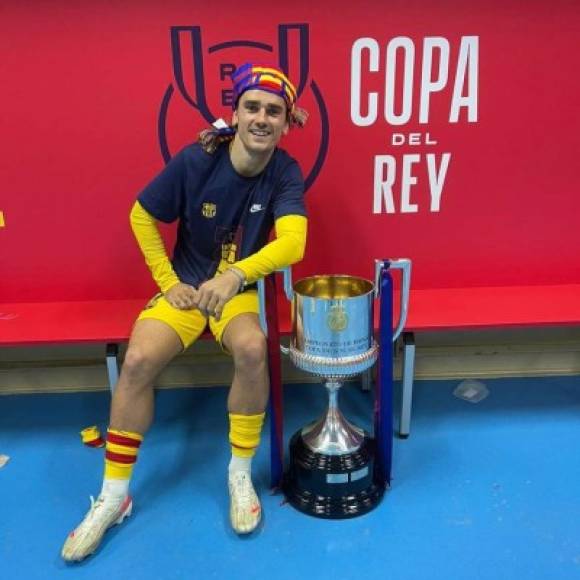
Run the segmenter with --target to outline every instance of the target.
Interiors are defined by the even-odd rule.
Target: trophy
[[[392,343],[401,332],[406,319],[410,280],[410,260],[403,259],[392,261],[376,261],[375,284],[366,279],[345,275],[314,276],[300,280],[293,285],[286,283],[286,291],[292,302],[292,332],[289,348],[282,348],[297,367],[322,379],[328,392],[328,407],[322,417],[296,432],[291,439],[289,466],[283,479],[283,490],[290,504],[302,512],[321,518],[351,518],[366,513],[378,505],[390,480],[392,436]],[[338,397],[342,382],[370,369],[381,358],[380,378],[377,382],[375,413],[375,437],[349,422],[339,410]],[[394,334],[392,326],[392,282],[388,268],[404,270],[401,291],[401,312],[398,326]],[[374,339],[374,301],[381,296],[380,346]]]

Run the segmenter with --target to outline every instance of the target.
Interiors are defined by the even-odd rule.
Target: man
[[[251,286],[257,279],[302,259],[306,240],[307,219],[303,199],[303,179],[297,163],[276,145],[294,123],[303,126],[307,114],[295,106],[296,91],[284,73],[274,68],[245,64],[234,73],[234,110],[231,125],[202,132],[199,142],[182,150],[142,192],[131,212],[131,225],[150,270],[161,291],[140,314],[132,332],[121,375],[113,397],[106,446],[105,471],[101,493],[79,526],[68,536],[61,553],[65,561],[79,561],[96,550],[106,530],[132,513],[129,483],[140,446],[153,418],[153,383],[162,369],[200,336],[207,324],[222,347],[234,357],[234,377],[228,399],[232,455],[228,471],[231,525],[240,534],[252,532],[260,522],[261,507],[251,480],[251,462],[259,442],[269,390],[266,341],[259,325],[257,291]],[[155,221],[180,222],[172,261],[168,258]],[[268,234],[273,224],[277,238],[268,243]]]

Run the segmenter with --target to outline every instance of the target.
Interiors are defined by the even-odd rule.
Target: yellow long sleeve
[[[146,263],[150,270],[155,281],[162,292],[165,292],[180,281],[174,271],[170,260],[167,254],[165,246],[160,234],[154,217],[149,214],[137,200],[132,209],[130,215],[130,219],[131,227],[140,248],[145,258]]]
[[[271,242],[254,254],[232,265],[245,274],[247,283],[252,283],[278,269],[297,263],[303,258],[306,245],[307,231],[307,218],[300,215],[289,215],[276,219],[275,224],[276,239]]]

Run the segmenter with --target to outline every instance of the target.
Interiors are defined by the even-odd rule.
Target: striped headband
[[[297,97],[296,89],[287,77],[282,71],[271,66],[259,65],[249,63],[245,63],[236,69],[232,76],[234,97],[233,102],[233,108],[235,109],[241,95],[248,90],[257,89],[265,91],[282,97],[285,101],[289,112],[293,110]]]

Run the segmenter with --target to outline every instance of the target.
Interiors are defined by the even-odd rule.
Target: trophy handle
[[[265,283],[263,278],[260,278],[257,283],[259,302],[259,319],[260,325],[266,337],[268,336],[268,331],[266,318],[265,297]],[[287,299],[291,302],[293,299],[294,294],[292,284],[292,271],[290,266],[275,271],[283,273],[284,289]],[[281,350],[283,354],[287,355],[290,351],[287,347],[280,345]]]
[[[265,284],[264,279],[260,278],[257,282],[257,286],[259,303],[259,320],[260,326],[266,337],[268,336],[268,332],[266,316]]]
[[[380,296],[380,276],[383,268],[399,269],[402,270],[402,284],[400,294],[400,311],[399,322],[396,329],[393,334],[393,342],[395,342],[401,333],[406,323],[408,313],[411,275],[411,259],[402,258],[393,260],[375,260],[375,297]]]
[[[290,266],[289,266],[279,270],[283,273],[284,291],[289,302],[293,302],[294,295],[292,283],[292,271]],[[281,351],[284,355],[288,355],[291,349],[280,344]]]
[[[289,266],[277,271],[284,273],[283,274],[284,290],[288,301],[292,302],[294,295],[292,283],[292,271],[290,266]]]

